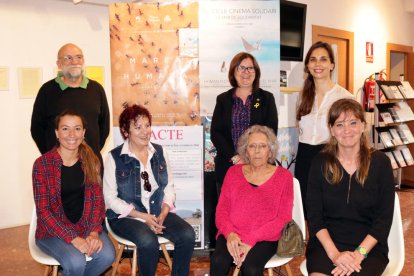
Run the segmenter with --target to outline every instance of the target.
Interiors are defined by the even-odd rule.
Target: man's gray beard
[[[75,80],[79,78],[83,75],[83,71],[85,70],[81,69],[79,74],[75,74],[70,72],[69,70],[67,71],[63,71],[62,73],[64,77],[70,79]]]

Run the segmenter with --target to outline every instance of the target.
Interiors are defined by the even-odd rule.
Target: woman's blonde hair
[[[330,135],[330,139],[322,151],[327,155],[327,159],[323,167],[323,173],[328,182],[335,185],[339,183],[343,176],[343,170],[337,157],[338,155],[338,147],[336,138]],[[329,128],[333,127],[337,119],[343,114],[352,114],[363,123],[366,123],[364,110],[358,102],[352,99],[346,98],[348,99],[340,99],[333,103],[328,113],[328,124]],[[356,178],[360,185],[363,186],[368,175],[371,158],[372,149],[371,149],[365,132],[363,132],[360,138],[359,160],[358,158],[359,168],[356,173]]]
[[[276,161],[277,152],[278,148],[277,138],[273,130],[267,126],[259,125],[253,125],[246,129],[240,137],[238,141],[237,152],[239,156],[243,159],[246,164],[250,163],[247,155],[248,139],[251,134],[258,133],[263,133],[267,138],[267,144],[270,151],[270,155],[268,163],[274,164]]]
[[[79,156],[82,162],[82,167],[84,171],[85,177],[85,184],[90,183],[98,183],[100,186],[102,183],[101,174],[100,172],[101,164],[99,159],[94,152],[90,146],[83,140],[78,149]],[[74,116],[80,118],[82,125],[83,129],[86,129],[86,121],[84,117],[75,111],[71,110],[65,110],[55,118],[55,129],[58,130],[61,119],[65,116]],[[58,147],[61,145],[58,141]]]

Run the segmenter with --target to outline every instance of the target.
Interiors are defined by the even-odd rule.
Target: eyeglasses
[[[144,172],[141,172],[141,177],[144,181],[144,190],[148,192],[151,192],[151,184],[149,182],[149,176],[147,172],[146,171],[142,171]]]
[[[74,61],[79,62],[83,61],[83,55],[77,55],[73,56],[69,55],[63,55],[65,56],[58,58],[61,59],[62,59],[65,64],[69,64],[73,62]]]
[[[237,70],[240,72],[244,72],[255,73],[255,67],[251,66],[252,67],[248,67],[242,66],[241,65],[237,67]]]
[[[251,144],[247,146],[249,150],[256,151],[258,148],[260,151],[268,148],[268,145],[266,144]]]

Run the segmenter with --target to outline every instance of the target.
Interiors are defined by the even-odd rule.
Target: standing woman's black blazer
[[[216,180],[220,187],[221,188],[226,172],[232,164],[230,159],[236,154],[236,150],[233,144],[231,131],[232,125],[232,119],[233,95],[235,88],[233,88],[217,96],[216,103],[212,119],[211,128],[211,139],[217,150],[217,154],[215,158],[215,166]],[[256,91],[252,93],[253,97],[251,103],[251,113],[249,126],[257,124],[266,126],[274,130],[274,131],[277,136],[278,126],[278,119],[277,110],[273,94],[260,88]]]

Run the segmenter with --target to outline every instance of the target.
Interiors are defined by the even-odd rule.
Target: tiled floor
[[[4,276],[29,275],[27,276],[38,275],[43,275],[44,267],[33,260],[29,254],[27,242],[28,226],[18,227],[0,230],[0,275]],[[405,241],[405,264],[400,276],[409,276],[414,275],[414,190],[403,190],[398,192],[400,197],[402,215]],[[197,276],[204,276],[208,273],[209,267],[209,261],[208,254],[199,254],[201,256],[194,257],[191,264],[191,270],[190,275]],[[130,275],[130,268],[129,261],[127,258],[120,266],[118,275],[122,276],[126,275]],[[299,266],[304,257],[297,257],[290,264],[294,275],[301,275],[299,271]],[[157,271],[157,275],[168,275],[168,270],[166,265],[161,262],[158,267]],[[104,275],[110,275],[110,270]]]

